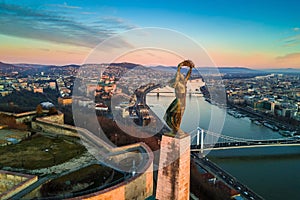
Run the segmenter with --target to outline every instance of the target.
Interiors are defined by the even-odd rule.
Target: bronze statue
[[[164,119],[169,127],[172,129],[172,135],[180,134],[179,135],[179,136],[183,134],[183,133],[180,129],[181,120],[184,113],[185,108],[186,104],[186,86],[187,82],[190,77],[192,70],[194,67],[194,63],[190,60],[185,60],[179,64],[177,70],[174,82],[172,86],[175,88],[175,93],[176,97],[173,101],[169,106],[165,114]],[[190,68],[185,77],[184,76],[180,71],[183,66],[186,66]]]

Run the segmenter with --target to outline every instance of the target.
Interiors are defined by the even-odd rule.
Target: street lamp
[[[55,164],[56,163],[55,156],[50,150],[49,148],[46,148],[44,151],[51,154],[53,158],[53,164]]]

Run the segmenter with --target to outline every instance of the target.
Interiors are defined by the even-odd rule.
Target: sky
[[[300,68],[300,1],[283,0],[222,0],[169,1],[123,0],[67,0],[63,1],[53,0],[24,0],[20,1],[10,0],[0,0],[0,61],[11,63],[31,63],[64,65],[73,63],[78,64],[87,63],[90,54],[101,44],[109,38],[111,42],[106,44],[105,48],[108,54],[118,48],[124,48],[131,51],[119,56],[116,60],[121,61],[135,62],[147,65],[155,64],[174,65],[184,56],[175,54],[174,49],[153,50],[139,50],[132,38],[119,36],[129,31],[151,27],[163,28],[185,36],[201,46],[216,66],[225,67],[272,68]],[[180,45],[181,50],[193,54],[197,54],[196,50],[171,37],[165,35],[157,39],[163,42],[167,41],[171,44]],[[96,62],[110,62],[110,58],[103,56]],[[143,40],[154,40],[150,35],[145,34]],[[199,67],[209,65],[204,61]]]

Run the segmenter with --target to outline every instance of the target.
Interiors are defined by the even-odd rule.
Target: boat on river
[[[235,111],[230,110],[226,112],[230,115],[231,115],[236,118],[240,118],[244,116],[243,115]]]
[[[279,130],[279,134],[286,137],[294,137],[294,134],[297,132],[295,131],[281,130]]]
[[[271,130],[278,131],[279,130],[277,126],[269,124],[270,123],[264,122],[263,125],[268,128],[273,129]]]
[[[260,121],[256,120],[254,121],[253,122],[253,123],[259,126],[263,125],[262,124]]]

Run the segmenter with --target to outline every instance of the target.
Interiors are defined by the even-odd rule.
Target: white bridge
[[[198,128],[194,130],[190,133],[192,137],[192,141],[196,138],[196,142],[195,144],[191,144],[191,151],[195,151],[212,150],[230,149],[237,148],[252,148],[256,147],[279,146],[300,146],[300,138],[298,137],[289,137],[273,139],[254,139],[235,137],[224,135],[206,130],[202,129],[198,127]]]

